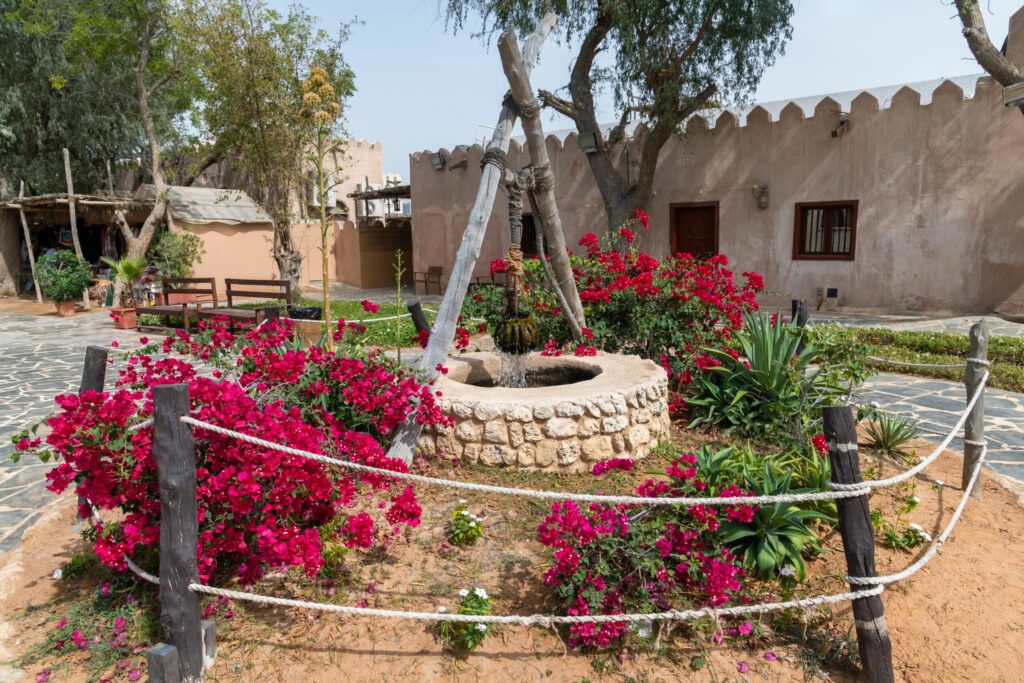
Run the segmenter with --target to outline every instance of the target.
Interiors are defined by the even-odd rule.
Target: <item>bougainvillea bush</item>
[[[744,586],[746,572],[740,560],[726,546],[723,536],[726,525],[749,524],[759,509],[751,505],[712,507],[703,505],[650,507],[593,504],[582,506],[569,500],[555,504],[538,529],[540,543],[552,549],[553,563],[544,576],[544,581],[553,588],[568,615],[646,613],[705,606],[720,607],[750,601]],[[706,482],[701,476],[697,456],[684,453],[674,458],[665,469],[665,478],[647,481],[636,489],[636,494],[647,497],[690,496],[696,497],[753,495],[734,484]],[[569,646],[601,649],[614,646],[629,628],[626,622],[608,622],[599,624],[572,624],[569,629]]]
[[[571,256],[588,326],[582,341],[568,345],[570,352],[579,346],[640,355],[660,362],[669,373],[676,390],[689,384],[694,370],[702,362],[702,347],[727,348],[733,333],[742,326],[744,314],[757,309],[756,295],[765,289],[763,278],[755,272],[744,272],[739,279],[729,267],[727,256],[717,255],[703,261],[682,253],[659,260],[642,251],[637,230],[646,229],[647,217],[638,213],[637,220],[599,238],[590,232],[578,242],[583,251]],[[551,355],[565,351],[570,337],[554,295],[546,284],[541,263],[535,259],[526,263],[526,297],[545,338],[551,340],[543,353]],[[465,315],[485,318],[493,328],[503,312],[500,287],[481,287],[468,298]]]
[[[88,532],[101,562],[115,569],[125,569],[127,558],[151,562],[159,540],[159,500],[151,427],[129,433],[127,427],[153,416],[152,387],[168,383],[188,383],[192,415],[200,420],[304,450],[400,472],[408,471],[404,463],[385,456],[384,446],[397,425],[413,413],[424,424],[445,424],[430,387],[382,356],[345,346],[333,355],[316,346],[303,349],[295,343],[290,321],[275,321],[235,334],[224,321],[215,321],[191,337],[183,331],[128,356],[114,391],[57,396],[58,413],[46,420],[45,445],[26,433],[16,443],[18,451],[33,450],[43,459],[56,459],[57,465],[48,475],[48,488],[58,494],[71,487],[101,513],[103,520]],[[404,526],[417,526],[421,511],[412,488],[378,475],[354,475],[338,467],[252,445],[195,428],[200,577],[235,576],[252,583],[271,568],[300,567],[312,576],[322,567],[325,543],[363,549],[386,542]],[[342,321],[335,336],[343,343],[349,328]],[[82,518],[90,515],[89,503],[79,509]]]

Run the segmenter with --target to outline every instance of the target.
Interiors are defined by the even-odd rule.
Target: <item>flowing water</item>
[[[526,371],[529,354],[518,354],[506,353],[499,350],[497,352],[500,362],[500,369],[498,377],[498,386],[512,388],[525,388],[527,385]]]

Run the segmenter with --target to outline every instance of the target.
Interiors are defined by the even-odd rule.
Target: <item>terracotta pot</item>
[[[59,315],[63,317],[69,317],[75,315],[76,309],[76,301],[66,301],[64,302],[55,302],[56,309]]]
[[[116,328],[125,330],[136,329],[137,325],[135,308],[124,308],[116,307],[111,309],[112,317],[113,315]]]

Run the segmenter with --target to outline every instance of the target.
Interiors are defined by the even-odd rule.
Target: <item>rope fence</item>
[[[155,646],[148,653],[154,671],[165,671],[161,658],[171,656],[180,669],[179,678],[152,678],[157,681],[202,680],[207,644],[213,637],[213,624],[200,619],[198,595],[203,594],[267,605],[354,616],[436,622],[525,625],[552,628],[559,625],[589,623],[672,621],[767,613],[773,611],[852,602],[862,663],[872,680],[892,680],[891,649],[880,596],[887,585],[907,579],[922,570],[940,552],[960,520],[969,499],[980,495],[979,477],[988,452],[984,437],[984,391],[989,378],[987,355],[987,327],[983,321],[971,328],[971,353],[964,367],[968,401],[956,424],[931,453],[918,464],[890,478],[863,481],[860,476],[855,422],[852,407],[824,408],[825,435],[833,472],[828,491],[786,495],[652,498],[626,495],[590,494],[496,486],[388,470],[299,449],[193,418],[189,413],[188,385],[160,385],[153,388],[154,416],[129,427],[128,432],[154,428],[153,447],[159,481],[161,513],[160,576],[150,574],[126,557],[128,569],[145,581],[160,586],[161,616],[170,645]],[[644,506],[749,505],[835,501],[847,564],[845,580],[853,590],[778,602],[632,614],[574,615],[541,614],[474,615],[378,609],[290,599],[206,585],[198,581],[197,559],[198,533],[194,445],[196,429],[279,452],[362,473],[457,490],[536,499]],[[876,489],[897,485],[919,474],[942,454],[962,428],[964,433],[963,495],[944,529],[916,561],[897,573],[874,576],[874,539],[867,498]],[[90,370],[90,357],[87,353],[86,376]]]

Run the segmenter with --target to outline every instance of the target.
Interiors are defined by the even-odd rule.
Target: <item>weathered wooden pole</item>
[[[418,333],[425,330],[430,331],[430,325],[426,318],[420,302],[419,300],[411,302],[407,307],[417,332]]]
[[[432,378],[438,375],[437,367],[445,360],[455,335],[456,326],[482,245],[497,193],[499,182],[506,176],[505,159],[516,117],[515,108],[510,103],[503,106],[492,137],[485,150],[481,179],[472,210],[457,253],[450,278],[437,314],[429,342],[417,364],[419,370]],[[398,458],[408,463],[412,461],[414,446],[423,428],[412,413],[398,429],[387,456]],[[558,15],[547,13],[524,44],[524,61],[529,71],[537,60],[542,45],[553,28]]]
[[[70,226],[75,254],[81,259],[85,259],[84,258],[77,229],[76,205],[70,163],[69,152],[67,148],[63,148],[63,158],[67,189],[67,196],[69,211]],[[88,294],[88,286],[83,292],[83,304],[86,309],[91,307]]]
[[[534,96],[527,67],[514,34],[510,29],[500,35],[497,45],[503,68],[524,130],[533,167],[534,193],[542,231],[550,247],[551,264],[557,276],[557,285],[570,309],[565,312],[567,317],[572,316],[577,324],[570,326],[574,338],[579,339],[581,335],[581,328],[586,326],[583,308],[566,248],[564,233],[554,193],[554,181],[540,117],[540,105]]]
[[[805,300],[794,299],[791,303],[792,305],[792,321],[795,326],[801,330],[807,325],[808,319],[808,314]],[[797,347],[797,353],[801,353],[805,345],[803,340],[803,336],[801,331],[801,337]]]
[[[29,228],[23,206],[19,201],[18,206],[19,214],[24,236],[37,302],[42,304],[43,300],[39,283],[36,272],[35,258],[33,250]],[[19,192],[19,200],[23,199],[24,193],[24,181],[21,181]]]
[[[884,608],[880,595],[853,600],[853,611],[861,663],[871,683],[891,683],[895,680],[892,664],[892,647],[884,615]],[[874,538],[867,495],[836,500],[840,530],[849,577],[875,577]],[[862,481],[857,448],[856,425],[852,406],[824,408],[824,432],[828,445],[831,468],[831,479],[834,483],[855,484]],[[851,591],[868,590],[865,586],[851,585]]]
[[[986,364],[989,339],[989,331],[987,321],[983,318],[970,328],[968,356],[965,372],[966,399],[968,403],[980,386],[982,378],[988,370]],[[981,394],[969,414],[965,425],[963,466],[962,471],[962,488],[966,490],[975,466],[981,456],[984,446],[984,387]],[[970,493],[976,500],[981,498],[980,478],[975,484]],[[983,362],[972,362],[972,358]]]
[[[108,356],[108,348],[96,345],[89,345],[86,350],[82,376],[79,388],[79,394],[89,391],[101,392],[104,390],[105,378]],[[86,498],[79,496],[78,501],[79,511],[90,504]],[[92,519],[91,513],[88,519]]]
[[[160,526],[159,600],[161,609],[160,620],[165,638],[178,652],[181,680],[188,683],[202,681],[204,651],[198,594],[189,589],[189,583],[198,582],[197,559],[198,530],[194,438],[190,427],[182,423],[180,418],[189,414],[189,398],[187,384],[157,385],[153,388],[154,410],[154,431],[153,452],[157,468],[161,511]]]

